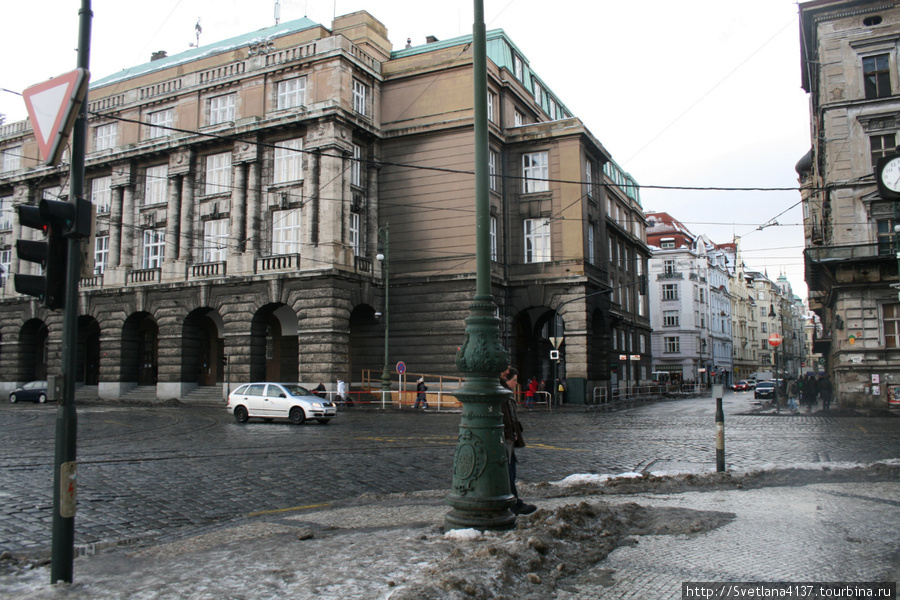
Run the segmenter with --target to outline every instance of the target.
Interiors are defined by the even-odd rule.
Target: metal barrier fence
[[[342,398],[334,391],[327,391],[321,394],[328,400],[335,403],[340,408],[347,408],[358,405],[386,409],[391,408],[400,410],[414,408],[417,394],[416,389],[383,391],[379,390],[346,392]],[[453,410],[462,408],[462,403],[458,401],[454,395],[457,390],[447,391],[426,392],[426,404],[429,409],[444,410]],[[535,401],[529,406],[524,392],[516,392],[515,396],[517,404],[526,408],[537,407],[545,407],[548,411],[552,410],[552,397],[550,393],[545,391],[535,393]]]
[[[605,387],[594,387],[590,403],[597,404],[606,404],[624,401],[666,397],[697,397],[707,391],[707,386],[703,384],[659,385],[629,386],[615,386],[611,391]]]

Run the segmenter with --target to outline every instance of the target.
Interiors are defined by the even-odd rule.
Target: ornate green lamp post
[[[465,374],[466,382],[456,395],[463,405],[458,442],[454,457],[452,490],[445,500],[453,508],[445,517],[445,528],[508,529],[515,525],[515,516],[509,509],[515,501],[510,489],[501,407],[503,401],[510,392],[499,384],[499,375],[508,365],[508,355],[500,340],[500,329],[490,285],[490,231],[488,163],[486,36],[482,0],[474,0],[473,51],[475,136],[476,292],[466,323],[465,340],[456,357],[457,367]]]
[[[378,229],[379,247],[376,259],[382,263],[382,267],[385,283],[385,289],[384,296],[385,300],[384,319],[384,360],[381,378],[382,386],[382,399],[384,402],[384,394],[389,394],[391,387],[390,375],[388,362],[389,358],[389,223]]]

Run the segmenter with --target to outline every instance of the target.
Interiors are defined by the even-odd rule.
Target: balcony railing
[[[259,258],[255,260],[254,272],[257,274],[265,272],[293,270],[299,270],[300,262],[300,254],[285,254]]]
[[[225,277],[227,269],[227,264],[224,260],[218,262],[200,263],[189,266],[186,275],[189,278],[195,278]]]
[[[838,246],[832,246],[810,247],[805,250],[805,254],[808,259],[814,262],[822,262],[867,259],[887,255],[879,251],[880,247],[878,243],[863,244]],[[893,253],[886,256],[889,256],[894,257]]]
[[[668,272],[664,272],[657,275],[657,280],[670,279],[684,279],[683,273],[674,271],[670,271]]]
[[[151,268],[149,269],[139,269],[128,272],[126,280],[127,284],[137,284],[156,283],[161,281],[161,268]]]
[[[364,257],[359,256],[355,256],[354,259],[355,267],[357,271],[363,272],[367,273],[372,272],[372,264],[371,260]]]

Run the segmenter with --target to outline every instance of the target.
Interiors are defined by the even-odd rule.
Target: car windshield
[[[774,383],[772,382],[761,382],[763,383],[759,383],[757,387],[774,387]]]
[[[303,387],[299,385],[291,384],[281,384],[288,392],[292,396],[309,396],[314,395],[310,391]]]

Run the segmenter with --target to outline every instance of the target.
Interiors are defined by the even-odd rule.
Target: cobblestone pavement
[[[328,426],[254,422],[238,426],[222,407],[143,407],[106,404],[78,406],[78,513],[76,517],[76,545],[86,549],[173,535],[253,514],[355,497],[364,494],[449,489],[453,454],[459,423],[459,414],[432,412],[346,410]],[[715,468],[714,400],[706,398],[652,404],[615,412],[576,409],[522,411],[528,445],[520,454],[519,479],[534,482],[559,480],[571,474],[674,470],[707,471]],[[766,466],[838,461],[869,461],[900,456],[900,418],[833,417],[818,413],[796,416],[763,416],[739,414],[751,408],[752,396],[735,394],[726,398],[726,461],[729,469],[752,469]],[[0,413],[5,424],[0,439],[0,551],[43,552],[50,548],[53,462],[56,411],[54,406],[3,404]]]

